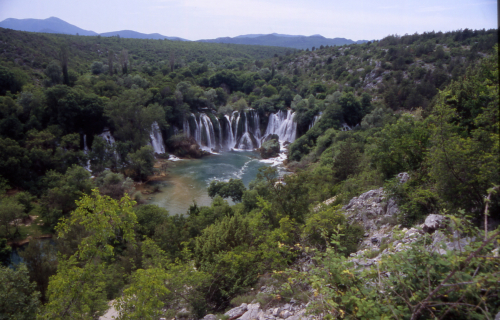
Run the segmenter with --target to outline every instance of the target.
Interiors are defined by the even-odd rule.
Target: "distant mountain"
[[[71,34],[75,35],[76,34],[88,36],[94,36],[98,35],[96,32],[85,30],[70,24],[58,18],[54,17],[51,17],[46,19],[19,19],[9,18],[4,20],[0,22],[0,27],[5,28],[22,31],[36,32],[53,33]]]
[[[288,47],[298,49],[305,49],[314,47],[318,48],[322,45],[334,46],[357,43],[364,43],[369,41],[365,40],[355,41],[343,38],[326,38],[320,35],[316,35],[308,36],[280,34],[275,33],[271,34],[250,34],[233,37],[224,37],[215,39],[197,40],[200,42],[257,45]],[[55,17],[51,17],[46,19],[21,19],[9,18],[0,22],[0,27],[5,28],[22,31],[49,33],[54,33],[90,36],[98,36],[97,32],[82,29]],[[101,33],[100,35],[104,37],[120,36],[122,38],[147,39],[165,39],[177,41],[191,41],[177,37],[169,37],[156,33],[146,34],[130,30],[122,30],[118,31]]]
[[[233,38],[227,37],[203,40],[199,40],[200,42],[221,43],[241,44],[252,45],[260,45],[273,46],[288,47],[298,49],[305,49],[314,47],[319,48],[321,45],[326,46],[338,46],[346,44],[352,44],[356,43],[358,44],[368,42],[368,40],[361,40],[355,41],[343,38],[326,38],[320,35],[305,36],[280,34],[273,33],[265,35],[261,34],[255,34],[241,35]]]
[[[119,35],[120,37],[124,38],[145,39],[165,39],[177,41],[190,41],[185,39],[177,37],[169,37],[156,33],[149,34],[145,34],[130,30],[120,30],[122,31],[118,31],[102,33],[99,35],[106,37],[110,37]]]
[[[71,34],[76,35],[77,34],[87,36],[95,36],[100,35],[95,32],[82,29],[55,17],[51,17],[46,19],[19,19],[9,18],[0,22],[0,27],[5,28],[22,31],[49,33]],[[101,33],[100,36],[109,37],[118,35],[123,38],[150,39],[164,39],[180,41],[188,41],[188,40],[176,37],[168,37],[157,33],[151,34],[145,34],[129,30]]]

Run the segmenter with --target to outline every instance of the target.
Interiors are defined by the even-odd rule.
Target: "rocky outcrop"
[[[396,215],[400,212],[396,203],[393,199],[387,199],[383,188],[372,190],[362,194],[358,197],[354,197],[347,205],[342,208],[344,211],[350,223],[358,222],[364,227],[367,232],[372,232],[377,230],[384,225],[390,222],[394,222]]]
[[[301,320],[299,319],[311,320],[316,318],[306,314],[306,305],[295,302],[292,298],[292,301],[281,306],[274,307],[263,310],[259,303],[251,304],[243,304],[226,312],[225,315],[229,317],[229,319],[250,320]],[[208,315],[203,318],[203,320],[214,320],[206,317],[213,315]],[[247,310],[242,315],[241,314],[242,310]]]
[[[437,230],[445,228],[447,223],[447,219],[445,216],[436,214],[431,214],[426,218],[424,223],[423,226],[423,231],[428,233],[432,233]]]
[[[275,134],[268,136],[269,139],[266,140],[258,150],[260,154],[263,159],[273,158],[278,156],[280,152],[279,136]]]

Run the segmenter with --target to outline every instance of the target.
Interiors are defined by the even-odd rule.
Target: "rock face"
[[[301,320],[299,319],[309,320],[316,319],[312,316],[306,315],[306,305],[297,303],[292,300],[290,303],[277,307],[270,308],[266,310],[262,310],[259,303],[251,304],[243,304],[240,306],[232,309],[225,313],[225,315],[230,317],[229,319],[236,317],[240,315],[237,319],[242,320],[280,320],[284,319],[291,320]],[[242,309],[247,311],[242,315],[241,315]],[[203,318],[203,320],[213,320],[211,319],[205,319],[208,315]]]
[[[423,226],[423,231],[424,231],[428,233],[432,233],[437,230],[445,228],[447,220],[445,216],[436,214],[431,214],[426,218],[424,223]]]
[[[398,206],[393,199],[387,199],[383,188],[372,190],[362,194],[358,197],[354,197],[348,204],[342,208],[344,210],[349,222],[351,223],[356,222],[360,223],[368,232],[375,231],[388,222],[395,219],[395,217],[399,212]]]

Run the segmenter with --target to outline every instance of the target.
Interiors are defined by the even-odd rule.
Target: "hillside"
[[[307,49],[318,48],[321,46],[339,46],[358,43],[357,44],[369,42],[366,40],[355,41],[343,38],[326,38],[320,35],[306,36],[300,36],[279,34],[273,33],[274,34],[263,35],[259,34],[247,35],[243,35],[231,38],[229,37],[225,37],[213,39],[199,40],[200,42],[221,43],[241,44],[250,45],[259,45],[272,46],[287,47],[297,49]]]
[[[464,30],[387,37],[379,41],[339,46],[323,46],[310,50],[258,46],[29,33],[0,28],[0,283],[0,318],[97,319],[113,304],[121,319],[290,319],[431,319],[491,319],[499,313],[500,176],[498,30]],[[185,214],[175,214],[144,200],[158,189],[147,181],[169,175],[174,162],[166,159],[172,154],[187,159],[206,157],[208,152],[237,153],[233,149],[253,150],[261,146],[288,147],[287,174],[281,177],[276,167],[263,166],[248,187],[238,178],[210,182],[207,192],[212,202],[205,207],[193,202]],[[10,269],[10,244],[30,237],[30,243],[20,254],[26,263]],[[54,246],[43,243],[40,235],[53,235]],[[257,160],[252,155],[241,166]]]
[[[21,31],[35,32],[48,33],[54,33],[67,34],[87,36],[96,36],[98,33],[91,31],[82,29],[78,27],[68,23],[56,17],[52,17],[45,19],[21,19],[9,18],[4,20],[0,22],[0,28],[6,28]]]

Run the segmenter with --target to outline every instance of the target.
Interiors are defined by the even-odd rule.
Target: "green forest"
[[[274,47],[32,33],[0,29],[0,319],[99,319],[108,309],[111,300],[121,319],[200,319],[210,312],[225,320],[224,312],[243,303],[259,302],[263,306],[278,306],[293,301],[308,304],[307,312],[320,318],[339,319],[493,319],[500,310],[500,192],[498,30],[467,30],[388,36],[378,41],[340,46],[324,46],[307,50]],[[274,167],[263,167],[247,188],[239,179],[209,184],[208,193],[213,200],[210,206],[192,205],[184,215],[171,215],[166,209],[146,203],[139,186],[159,170],[155,163],[172,155],[194,159],[205,155],[193,139],[177,131],[188,114],[206,112],[217,118],[251,108],[260,115],[260,130],[265,130],[270,112],[294,110],[298,138],[288,146],[286,166],[290,173],[281,178]],[[428,251],[432,236],[426,233],[401,251],[381,256],[377,264],[360,269],[352,260],[367,233],[360,221],[352,221],[342,208],[361,193],[380,188],[399,206],[399,213],[382,223],[400,240],[408,229],[423,223],[429,214],[444,214],[450,223],[443,236],[451,242],[462,236],[470,240],[459,250]],[[158,124],[169,154],[157,155],[148,143],[153,122]],[[12,246],[29,237],[29,244],[19,253],[24,262],[14,267],[10,261]],[[365,251],[365,258],[374,258],[394,244],[382,243],[377,251]],[[117,140],[112,146],[99,136],[107,128]],[[273,285],[277,291],[266,294],[253,289]],[[408,173],[408,182],[401,183],[397,174]],[[52,234],[52,246],[41,238]],[[300,267],[308,260],[308,270]]]

